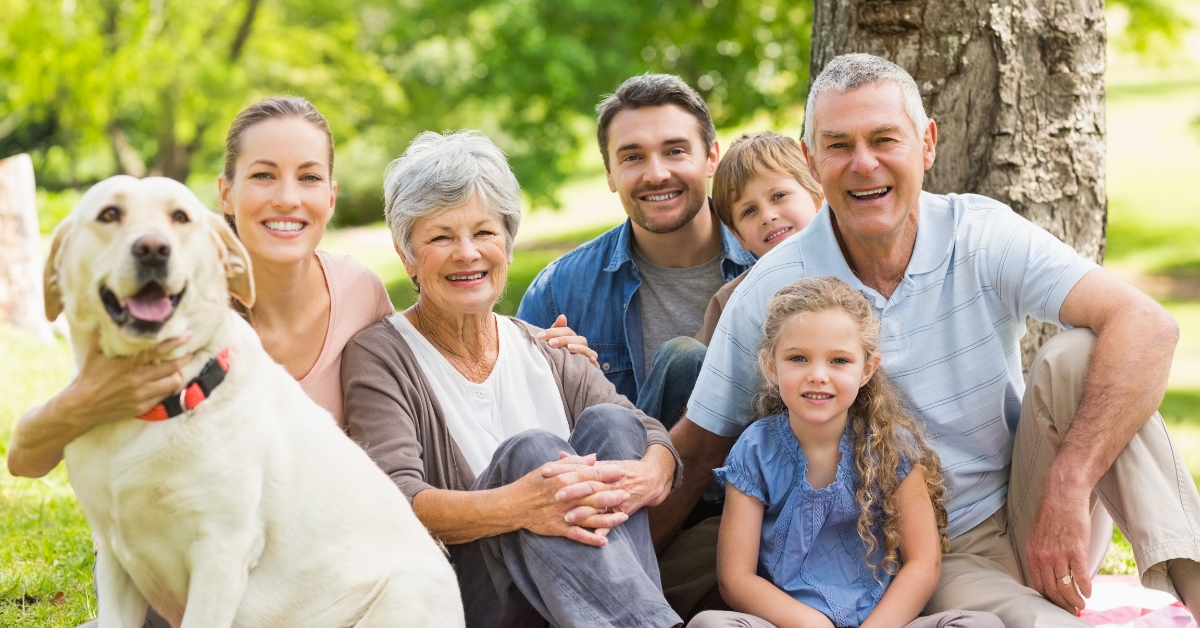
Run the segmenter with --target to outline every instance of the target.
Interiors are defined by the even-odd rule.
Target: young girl
[[[801,280],[782,289],[770,302],[758,361],[765,378],[757,409],[764,418],[747,428],[716,475],[726,486],[726,501],[718,543],[718,581],[723,598],[736,612],[706,612],[697,616],[688,627],[817,628],[845,627],[1002,628],[998,619],[987,613],[949,612],[917,619],[938,581],[947,520],[939,458],[922,440],[920,427],[902,409],[896,392],[879,368],[878,328],[867,300],[842,281],[831,277]]]

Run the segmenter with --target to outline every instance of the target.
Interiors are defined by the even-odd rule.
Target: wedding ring
[[[1070,585],[1072,582],[1072,577],[1068,574],[1057,580],[1060,584],[1065,585]]]

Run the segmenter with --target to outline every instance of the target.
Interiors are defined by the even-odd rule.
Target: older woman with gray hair
[[[482,132],[465,131],[454,133],[421,133],[388,170],[385,183],[385,212],[397,252],[418,290],[417,304],[356,334],[343,353],[342,377],[348,430],[412,503],[413,510],[433,535],[447,545],[462,588],[468,626],[679,626],[683,623],[663,598],[645,508],[660,503],[681,477],[679,460],[662,425],[636,410],[583,355],[550,346],[533,326],[491,311],[503,292],[520,217],[519,186],[501,151]]]

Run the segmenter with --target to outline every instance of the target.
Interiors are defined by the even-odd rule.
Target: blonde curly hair
[[[881,566],[886,573],[895,575],[900,565],[895,495],[900,483],[898,468],[902,459],[924,469],[925,486],[934,507],[943,552],[948,551],[948,540],[945,530],[949,520],[945,509],[943,471],[937,454],[926,445],[922,428],[903,407],[899,393],[880,368],[860,390],[848,413],[854,444],[854,462],[859,481],[854,493],[861,512],[857,524],[857,530],[866,547],[865,561],[873,570]],[[782,328],[795,314],[842,310],[855,322],[868,361],[878,354],[879,326],[866,299],[843,281],[833,277],[801,279],[781,289],[769,302],[763,337],[759,352],[759,366],[763,374],[756,404],[759,418],[788,411],[773,377],[773,364]],[[871,558],[880,548],[880,536],[883,541],[880,565],[872,564]],[[882,522],[875,521],[877,511],[882,514]]]

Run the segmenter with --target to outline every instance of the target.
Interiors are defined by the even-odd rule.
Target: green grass
[[[65,468],[61,465],[44,478],[33,480],[14,477],[0,470],[0,626],[77,626],[95,615],[96,604],[92,588],[92,548],[89,529],[68,482]],[[0,394],[0,467],[6,457],[13,424],[28,408],[50,397],[68,382],[73,368],[70,351],[64,342],[47,345],[0,325],[0,380],[3,384]]]
[[[1106,264],[1131,266],[1146,274],[1163,274],[1175,276],[1200,274],[1200,223],[1178,222],[1168,220],[1152,221],[1137,217],[1137,212],[1124,206],[1131,201],[1117,198],[1110,200],[1111,215],[1106,250]]]
[[[1160,412],[1174,441],[1181,452],[1184,461],[1195,482],[1200,486],[1200,389],[1194,390],[1168,389],[1160,408]],[[1112,543],[1101,567],[1101,574],[1137,574],[1137,567],[1131,546],[1120,531],[1114,527]]]

